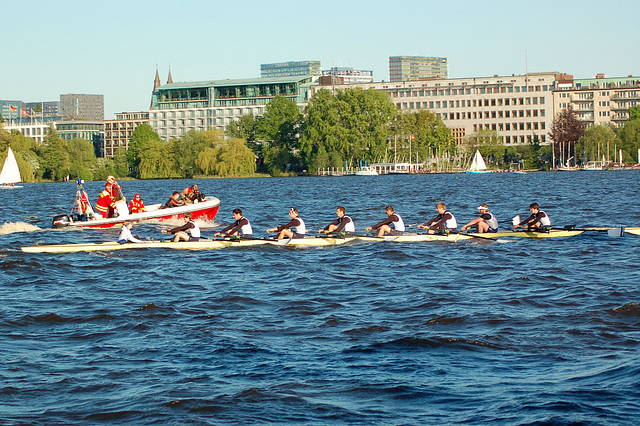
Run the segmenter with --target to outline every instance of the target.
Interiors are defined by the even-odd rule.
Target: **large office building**
[[[447,58],[437,57],[407,56],[395,56],[389,58],[389,71],[390,81],[407,81],[424,79],[429,78],[448,78],[448,63]]]
[[[505,144],[522,144],[530,142],[535,136],[542,144],[550,142],[548,135],[553,121],[553,93],[556,73],[547,72],[521,75],[470,78],[438,79],[396,82],[382,82],[337,86],[312,86],[312,94],[323,88],[330,90],[343,89],[350,87],[372,88],[386,92],[399,110],[416,112],[422,110],[429,110],[436,114],[451,131],[458,143],[482,130],[494,130],[500,136]]]
[[[104,157],[112,157],[118,147],[122,147],[129,148],[129,141],[135,129],[140,125],[149,123],[149,112],[124,112],[122,113],[115,113],[115,120],[104,120],[104,136],[103,145],[100,151]]]
[[[56,131],[62,139],[69,141],[76,139],[84,139],[92,143],[94,147],[97,156],[101,157],[105,155],[101,151],[103,146],[104,132],[104,123],[102,120],[90,121],[80,121],[75,120],[71,121],[62,121],[55,123]]]
[[[585,79],[574,79],[572,75],[560,73],[554,95],[554,106],[556,113],[570,107],[576,114],[578,119],[588,126],[610,123],[620,127],[629,118],[628,109],[640,105],[640,76],[606,78],[604,74],[598,74],[595,78]]]
[[[351,67],[332,67],[331,69],[322,71],[322,77],[337,78],[342,84],[365,83],[369,83],[373,82],[373,71],[369,70],[357,70]]]
[[[306,76],[310,75],[316,77],[321,75],[321,61],[304,60],[306,61],[293,61],[277,63],[261,64],[261,78],[286,77],[292,77]]]
[[[104,95],[76,94],[66,94],[64,95],[60,95],[60,112],[63,120],[82,120],[93,121],[104,120]]]
[[[44,117],[55,118],[55,120],[61,120],[60,107],[60,101],[45,101],[43,102],[28,102],[24,104],[24,108],[28,111],[30,115],[37,117]]]
[[[314,85],[311,74],[297,77],[281,77],[235,80],[202,81],[194,82],[178,82],[154,87],[149,115],[150,124],[164,141],[180,137],[189,131],[202,131],[212,129],[224,129],[228,124],[244,115],[252,114],[256,116],[263,115],[267,104],[279,95],[292,99],[301,107],[307,104],[309,88]]]

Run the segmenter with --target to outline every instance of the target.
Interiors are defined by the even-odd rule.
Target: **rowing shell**
[[[523,230],[509,231],[501,231],[493,233],[470,233],[465,235],[494,239],[506,237],[535,238],[534,239],[565,237],[570,237],[582,234],[585,230],[571,230],[553,229],[545,231],[544,230],[534,231]]]
[[[627,233],[640,236],[640,227],[626,227],[628,228],[624,228],[624,232]]]
[[[343,244],[357,239],[356,237],[336,238],[305,237],[307,238],[295,239],[272,240],[270,239],[236,239],[224,240],[202,239],[198,241],[179,242],[167,241],[144,241],[140,243],[129,243],[121,244],[117,242],[91,243],[85,243],[35,246],[21,247],[22,252],[37,253],[62,253],[143,249],[157,248],[187,250],[205,250],[220,249],[228,247],[248,247],[262,245],[313,247],[330,246]]]

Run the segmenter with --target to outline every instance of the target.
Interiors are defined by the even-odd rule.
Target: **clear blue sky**
[[[640,75],[640,32],[637,24],[640,17],[640,0],[619,0],[614,2],[546,0],[404,1],[321,0],[316,2],[294,1],[164,1],[111,0],[101,1],[1,0],[2,30],[0,81],[0,99],[15,99],[27,102],[58,100],[61,93],[103,94],[105,98],[105,118],[112,119],[115,112],[148,110],[157,63],[164,84],[170,65],[174,81],[189,81],[259,77],[261,63],[295,60],[321,60],[323,70],[335,65],[373,70],[375,81],[388,80],[388,57],[399,55],[439,56],[448,57],[450,77],[464,77],[521,74],[525,72],[525,50],[528,58],[528,71],[556,71],[571,73],[577,78],[589,78],[600,72],[612,76]]]

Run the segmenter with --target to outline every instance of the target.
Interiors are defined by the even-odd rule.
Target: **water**
[[[21,253],[20,245],[115,240],[117,230],[50,230],[51,217],[69,210],[74,184],[27,184],[23,190],[5,191],[0,213],[0,265],[3,271],[0,286],[0,419],[2,424],[85,424],[111,420],[121,424],[249,424],[253,423],[338,424],[556,423],[631,424],[640,413],[640,267],[640,237],[612,238],[601,232],[566,239],[498,241],[475,240],[463,243],[378,243],[302,249],[268,246],[187,252],[147,250],[48,255]],[[196,181],[205,193],[222,199],[217,223],[230,223],[232,208],[241,207],[257,233],[288,220],[288,209],[296,206],[309,227],[319,228],[335,218],[335,206],[344,205],[360,230],[385,218],[384,206],[391,203],[409,224],[433,218],[437,201],[445,201],[461,225],[474,218],[479,204],[486,201],[504,226],[515,214],[527,215],[530,202],[538,201],[556,225],[575,224],[579,226],[640,225],[638,172],[616,172],[503,174],[211,180]],[[164,201],[172,190],[181,190],[192,181],[123,182],[126,196],[139,191],[147,203]],[[144,237],[161,237],[157,225],[134,226],[133,232]],[[103,185],[88,182],[87,190],[94,200]]]

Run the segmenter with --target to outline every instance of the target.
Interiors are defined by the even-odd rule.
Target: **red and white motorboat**
[[[184,213],[190,212],[193,219],[198,219],[212,221],[215,217],[218,211],[220,204],[220,200],[214,197],[208,197],[203,201],[197,202],[177,207],[161,209],[162,204],[157,204],[146,206],[146,212],[129,214],[126,202],[116,204],[118,216],[113,218],[103,218],[98,215],[94,215],[92,219],[87,219],[83,220],[77,215],[60,215],[53,218],[53,228],[71,227],[90,228],[108,228],[121,225],[127,221],[141,221],[152,220],[163,221],[181,219],[184,217]]]

